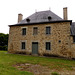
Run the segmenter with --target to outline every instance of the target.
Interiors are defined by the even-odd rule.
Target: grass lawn
[[[0,75],[34,75],[32,73],[24,71],[21,71],[17,69],[14,67],[13,66],[14,64],[21,63],[25,63],[38,64],[43,66],[47,66],[51,69],[53,70],[54,69],[60,71],[61,69],[64,70],[69,70],[69,71],[73,70],[73,67],[75,67],[75,61],[74,60],[70,60],[55,58],[42,57],[38,57],[24,55],[11,54],[7,54],[7,52],[5,51],[0,51]]]

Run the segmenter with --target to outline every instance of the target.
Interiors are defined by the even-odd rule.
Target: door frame
[[[32,55],[37,55],[38,55],[39,45],[39,43],[37,41],[35,42],[36,41],[32,42]],[[37,43],[38,49],[37,48],[37,53],[35,54],[33,52],[33,43]]]

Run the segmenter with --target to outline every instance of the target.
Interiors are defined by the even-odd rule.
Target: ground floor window
[[[51,50],[51,43],[50,42],[46,42],[46,50]]]
[[[27,44],[24,42],[22,42],[21,45],[22,49],[25,49],[27,47],[25,45]]]

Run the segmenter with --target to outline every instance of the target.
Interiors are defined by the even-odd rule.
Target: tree
[[[7,50],[8,48],[8,36],[9,34],[0,33],[0,50]]]

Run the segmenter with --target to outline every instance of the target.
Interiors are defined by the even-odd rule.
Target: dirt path
[[[27,71],[31,72],[35,75],[51,75],[52,72],[56,72],[60,74],[61,75],[75,75],[75,70],[73,71],[64,71],[60,70],[62,71],[50,70],[51,69],[45,66],[37,65],[38,64],[35,65],[27,63],[24,64],[20,64],[12,65],[15,67],[19,70],[23,71]]]

